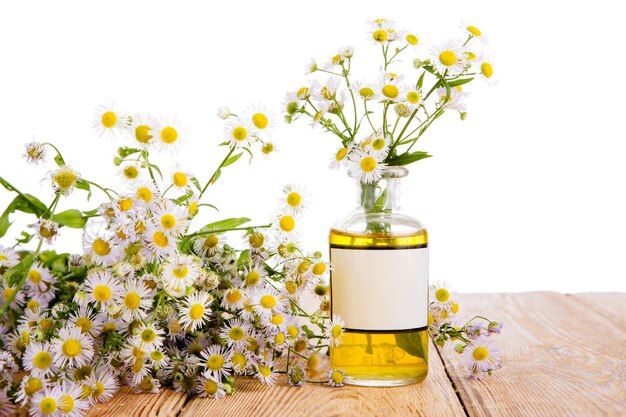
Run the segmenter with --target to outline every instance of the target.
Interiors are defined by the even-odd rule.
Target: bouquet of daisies
[[[49,205],[0,178],[0,184],[16,195],[0,218],[0,237],[5,235],[11,225],[9,217],[18,211],[35,217],[14,246],[0,245],[0,416],[11,415],[18,406],[34,416],[82,416],[93,403],[109,400],[123,383],[137,392],[156,392],[166,386],[185,393],[218,398],[233,392],[235,375],[252,376],[267,384],[275,383],[278,373],[277,359],[286,351],[290,359],[280,367],[293,385],[301,385],[310,377],[327,382],[321,351],[330,343],[340,343],[341,325],[328,319],[328,265],[319,252],[306,253],[297,240],[298,224],[308,201],[306,191],[294,185],[285,186],[281,206],[268,224],[250,226],[248,218],[225,218],[191,231],[190,224],[201,208],[215,208],[202,200],[207,190],[220,176],[222,171],[246,153],[253,155],[257,144],[265,155],[275,149],[267,134],[273,118],[255,107],[240,117],[223,108],[218,114],[225,120],[225,157],[203,186],[193,174],[176,166],[167,178],[151,159],[151,152],[170,149],[185,139],[185,131],[178,122],[158,120],[144,115],[127,115],[105,106],[98,108],[93,126],[101,135],[126,138],[127,146],[120,147],[113,163],[128,186],[119,192],[81,176],[74,168],[67,165],[60,151],[50,143],[27,143],[25,157],[32,164],[44,163],[49,151],[56,167],[46,175],[53,197]],[[89,197],[97,190],[106,199],[93,210],[56,210],[59,201],[70,196],[77,189]],[[50,249],[66,227],[84,229],[82,254],[57,253]],[[308,313],[299,301],[307,293],[317,301]],[[225,239],[227,233],[239,235],[239,244],[228,244]],[[341,373],[336,374],[333,385],[341,385]]]

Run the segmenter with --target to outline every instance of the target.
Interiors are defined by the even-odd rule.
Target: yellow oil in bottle
[[[426,378],[428,371],[428,329],[421,329],[417,331],[404,331],[390,332],[373,330],[365,331],[352,331],[347,324],[340,347],[330,347],[330,363],[332,368],[345,370],[346,382],[355,385],[380,386],[398,386],[421,382]],[[332,248],[397,249],[427,246],[428,239],[426,229],[411,235],[353,235],[332,229],[330,235],[331,254]],[[393,268],[402,268],[404,265],[389,265],[389,274],[394,274]],[[427,308],[427,293],[420,295],[426,299],[421,302]],[[363,277],[363,285],[367,285],[367,277]],[[331,271],[331,294],[333,280]]]

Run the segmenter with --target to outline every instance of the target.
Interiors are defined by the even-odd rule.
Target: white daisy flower
[[[198,279],[200,268],[196,260],[193,256],[185,255],[181,255],[172,257],[162,264],[160,270],[163,286],[166,291],[182,295],[184,295],[186,288],[193,285]]]
[[[257,371],[255,377],[259,379],[263,383],[269,385],[274,385],[277,381],[279,373],[275,372],[273,368],[274,364],[272,360],[265,360],[258,363],[256,367]]]
[[[39,293],[44,292],[49,290],[52,285],[56,282],[56,277],[51,273],[49,269],[45,267],[38,262],[34,262],[31,266],[27,274],[27,280],[26,282],[28,286],[34,289]]]
[[[113,202],[113,208],[115,215],[118,219],[124,220],[135,211],[139,206],[135,201],[132,196],[128,195],[119,195]]]
[[[329,164],[329,168],[333,169],[337,169],[342,166],[348,161],[347,157],[351,150],[351,147],[340,147],[336,152],[331,159]]]
[[[152,305],[152,298],[154,291],[148,288],[143,281],[136,279],[132,279],[125,282],[121,296],[122,302],[120,303],[122,311],[122,317],[125,321],[130,322],[134,320],[140,320],[144,319],[146,315],[146,311],[150,309]]]
[[[71,314],[68,320],[71,324],[81,329],[81,333],[87,334],[93,338],[97,338],[101,333],[104,327],[104,320],[102,316],[98,315],[88,306],[79,307],[79,310]]]
[[[194,244],[194,250],[200,257],[208,258],[215,255],[219,251],[219,247],[221,235],[217,234],[208,234],[208,235],[201,237],[195,239]]]
[[[220,381],[222,377],[226,377],[230,375],[229,369],[231,366],[230,359],[231,353],[224,347],[220,345],[212,345],[202,351],[201,356],[203,360],[202,366],[206,368],[205,374],[212,376]]]
[[[271,155],[277,152],[279,152],[280,148],[277,144],[271,141],[267,140],[266,140],[262,143],[261,148],[261,152],[263,155],[264,159],[268,159],[272,156]]]
[[[24,145],[26,150],[24,156],[27,160],[28,163],[38,164],[40,162],[45,162],[46,150],[45,146],[43,144],[36,142],[31,142]]]
[[[88,231],[84,234],[83,241],[84,254],[90,255],[92,261],[96,264],[104,266],[110,266],[117,262],[120,255],[119,247],[113,243],[113,236],[109,233],[97,233],[93,231]]]
[[[472,340],[470,344],[463,349],[463,359],[466,366],[470,371],[470,377],[476,379],[481,379],[482,374],[497,369],[500,365],[500,353],[494,344],[492,339],[486,337],[482,337],[475,340]]]
[[[83,398],[83,388],[79,385],[70,381],[64,381],[61,385],[60,391],[61,393],[59,408],[62,417],[80,417],[86,414],[89,407],[89,403],[87,399]]]
[[[252,266],[245,267],[242,272],[243,280],[243,284],[247,289],[254,288],[263,287],[267,276],[267,271],[260,265],[250,265]]]
[[[252,128],[248,122],[236,117],[232,117],[227,123],[224,129],[225,140],[229,141],[230,145],[239,148],[251,145],[253,137],[252,136]]]
[[[177,190],[185,191],[191,188],[192,186],[191,180],[193,176],[190,172],[183,169],[180,164],[176,164],[172,171],[171,178],[172,184]]]
[[[281,200],[282,206],[286,212],[290,212],[294,214],[298,214],[305,210],[310,203],[310,193],[305,187],[293,184],[289,184],[283,188],[283,192],[284,196]]]
[[[484,35],[480,29],[472,25],[466,21],[462,21],[460,27],[462,30],[466,31],[469,36],[473,39],[477,39],[480,42],[485,45],[489,43],[488,38]]]
[[[164,353],[162,350],[157,349],[150,352],[150,353],[147,357],[147,358],[152,365],[152,366],[157,367],[163,368],[164,367],[169,363],[169,359]]]
[[[431,62],[438,72],[443,75],[454,76],[463,72],[468,65],[466,52],[466,48],[458,41],[448,41],[438,46],[431,49]]]
[[[196,395],[202,391],[202,383],[203,379],[198,375],[183,374],[182,378],[178,379],[174,379],[173,387],[176,392],[182,392],[190,396]]]
[[[24,305],[25,301],[24,293],[21,291],[16,291],[17,284],[11,285],[3,282],[0,286],[1,295],[0,300],[0,309],[13,297],[14,297],[9,306],[12,310],[20,310],[23,305]]]
[[[50,173],[50,178],[52,182],[52,186],[54,191],[62,194],[66,196],[70,195],[75,188],[77,183],[81,178],[80,174],[67,165],[63,165]]]
[[[290,213],[286,213],[277,216],[272,224],[273,229],[277,231],[280,235],[285,236],[293,235],[298,233],[296,227],[299,220],[299,216]]]
[[[95,109],[92,127],[100,137],[105,136],[108,138],[114,138],[123,133],[128,126],[129,118],[126,114],[119,112],[113,104],[105,104],[99,106]]]
[[[339,347],[342,343],[342,337],[344,333],[345,322],[337,314],[333,314],[332,319],[328,324],[325,332],[325,336],[329,339],[330,346],[335,347]]]
[[[221,382],[217,378],[213,377],[211,372],[206,371],[202,374],[201,383],[202,388],[199,395],[200,397],[217,398],[221,398],[225,397],[226,393]]]
[[[185,142],[186,129],[182,126],[178,120],[171,120],[159,123],[154,130],[154,137],[156,144],[158,144],[161,150],[175,152],[180,148],[181,144]]]
[[[111,372],[100,367],[89,377],[84,381],[85,385],[89,386],[91,394],[90,399],[95,402],[105,402],[110,400],[119,389],[119,383],[116,378]]]
[[[54,365],[60,368],[68,367],[75,368],[89,364],[94,355],[93,342],[92,338],[88,335],[82,333],[80,328],[73,325],[61,328],[57,337],[52,342],[52,348]]]
[[[209,293],[200,291],[201,292],[196,291],[185,298],[180,309],[179,318],[180,324],[189,329],[188,331],[192,332],[201,327],[208,321],[211,313],[210,305],[214,298]]]
[[[385,19],[377,19],[369,23],[371,24],[371,29],[368,33],[368,39],[377,45],[386,45],[396,40],[395,29],[395,22]]]
[[[317,86],[316,85],[317,89],[313,91],[313,98],[321,102],[331,102],[337,99],[338,90],[340,86],[340,82],[338,78],[333,77],[327,79],[326,83],[322,86]]]
[[[164,331],[156,326],[153,322],[148,324],[142,323],[135,329],[135,334],[130,338],[130,343],[147,353],[157,349],[162,349]]]
[[[464,100],[467,94],[463,92],[461,86],[458,86],[449,90],[449,91],[442,87],[437,89],[439,100],[438,106],[445,109],[454,110],[461,112],[466,111],[466,104]]]
[[[249,107],[246,111],[244,117],[249,121],[249,125],[252,130],[252,134],[261,139],[267,139],[272,129],[277,125],[274,117],[262,104],[256,104]]]
[[[384,73],[380,78],[377,89],[378,96],[380,101],[393,102],[399,102],[404,100],[405,94],[405,87],[401,83],[400,77],[394,74],[388,73]]]
[[[380,96],[378,90],[378,83],[374,82],[362,81],[354,81],[350,87],[352,91],[355,96],[360,98],[365,101],[378,100]]]
[[[23,406],[27,405],[32,398],[36,393],[41,391],[48,387],[50,381],[46,378],[28,375],[21,380],[19,387],[15,396],[16,403]]]
[[[127,134],[130,138],[133,146],[138,146],[145,148],[156,141],[155,132],[157,125],[156,121],[150,115],[133,115],[131,123],[127,130]]]
[[[99,305],[108,306],[119,301],[123,288],[119,281],[111,275],[108,270],[100,269],[93,269],[88,272],[86,282],[82,285],[86,293],[86,297],[89,302],[100,303]]]
[[[391,142],[391,137],[389,134],[385,135],[380,130],[373,133],[364,141],[360,145],[360,149],[365,152],[369,153],[375,156],[377,161],[383,160],[387,155],[389,151],[389,147]]]
[[[33,396],[30,407],[30,416],[35,417],[57,417],[61,416],[61,412],[60,407],[62,404],[61,400],[62,394],[60,387],[56,386],[57,387],[49,387],[37,392]]]
[[[22,363],[25,370],[31,372],[31,375],[45,378],[53,375],[56,371],[56,367],[53,362],[53,358],[50,344],[46,342],[41,343],[37,342],[31,342],[26,348],[26,350],[22,359]]]
[[[59,234],[59,227],[58,223],[48,219],[40,218],[37,222],[31,225],[34,229],[37,237],[48,244],[52,244]]]
[[[288,337],[285,331],[281,330],[277,330],[279,331],[274,331],[270,333],[271,336],[269,341],[273,349],[279,352],[290,346],[291,341]]]
[[[148,375],[145,375],[138,384],[132,386],[133,392],[136,393],[146,393],[157,394],[160,392],[161,384],[159,380]]]
[[[327,374],[328,381],[328,385],[332,387],[337,387],[335,388],[343,387],[345,383],[345,372],[344,370],[336,369],[330,369]]]
[[[252,356],[251,352],[244,348],[244,349],[237,350],[237,349],[233,351],[230,360],[232,368],[235,374],[244,374],[251,366],[253,362]]]
[[[146,241],[146,247],[150,252],[151,257],[160,260],[174,255],[177,250],[178,239],[173,236],[162,228],[153,224],[149,224],[144,234],[144,238]]]
[[[270,317],[276,314],[280,314],[284,312],[287,305],[287,299],[272,287],[267,287],[263,289],[255,292],[252,297],[252,305],[257,314],[261,317]]]
[[[160,197],[160,191],[154,181],[149,180],[140,183],[131,185],[131,191],[130,196],[136,201],[145,203],[149,207],[155,203]]]
[[[0,268],[5,267],[8,269],[16,265],[20,262],[19,256],[15,250],[9,247],[5,247],[0,244]]]
[[[140,164],[136,162],[126,162],[119,166],[118,176],[125,182],[130,183],[134,183],[142,180],[142,169]]]
[[[404,33],[404,38],[407,42],[410,45],[414,47],[418,45],[420,37],[419,35],[415,33],[407,32],[408,33]]]
[[[224,292],[223,298],[221,302],[221,306],[226,309],[235,310],[241,309],[243,307],[246,300],[246,297],[243,289],[237,288],[230,288]]]
[[[404,104],[407,105],[410,110],[413,111],[417,110],[423,102],[423,95],[421,89],[409,88],[405,93],[405,100]]]
[[[477,60],[477,64],[480,69],[479,73],[482,79],[483,79],[489,84],[487,85],[493,86],[497,84],[497,80],[493,78],[493,72],[494,72],[490,57],[483,54]]]
[[[226,341],[229,348],[240,349],[245,349],[247,339],[250,335],[252,329],[251,324],[239,318],[238,318],[229,321],[220,331],[220,337]]]
[[[373,183],[378,181],[381,178],[384,165],[381,161],[380,157],[372,153],[365,152],[359,149],[357,149],[349,155],[350,165],[348,171],[349,175],[354,178],[359,180],[362,183]]]
[[[318,65],[315,59],[316,58],[311,58],[307,64],[305,68],[305,72],[304,75],[307,75],[312,73],[318,70]]]
[[[176,204],[170,200],[166,200],[161,204],[157,205],[152,211],[154,221],[161,229],[172,235],[179,235],[186,230],[189,222],[187,213],[183,207]]]

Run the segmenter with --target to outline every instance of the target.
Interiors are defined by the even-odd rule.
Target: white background
[[[349,2],[175,2],[145,1],[3,2],[0,8],[0,174],[20,188],[50,202],[49,183],[40,182],[50,167],[26,165],[21,157],[25,141],[52,141],[62,149],[67,160],[86,178],[115,186],[113,156],[119,143],[97,138],[90,127],[94,106],[111,101],[127,112],[179,118],[188,129],[187,146],[175,157],[158,159],[168,169],[177,159],[204,181],[222,157],[223,122],[216,117],[216,109],[224,104],[239,112],[251,103],[263,102],[281,120],[280,105],[286,91],[297,89],[305,80],[304,66],[312,56],[322,62],[348,44],[356,47],[355,64],[373,73],[378,65],[379,51],[366,40],[366,20],[384,16],[419,34],[423,46],[413,54],[425,58],[430,45],[461,36],[460,21],[466,19],[490,38],[489,50],[500,85],[494,88],[472,83],[468,119],[462,123],[455,113],[446,114],[425,136],[419,148],[436,156],[413,165],[404,186],[404,207],[428,227],[431,243],[431,281],[448,280],[460,291],[505,291],[554,290],[567,292],[626,289],[626,207],[624,189],[626,144],[623,124],[626,94],[623,78],[626,62],[623,43],[626,33],[616,2],[444,2]],[[338,141],[303,122],[290,126],[283,124],[273,133],[281,151],[269,162],[260,158],[228,168],[206,200],[220,206],[221,213],[205,212],[197,224],[224,217],[247,216],[264,223],[274,212],[283,186],[291,181],[308,186],[314,201],[306,214],[302,240],[307,248],[325,250],[328,227],[354,206],[354,186],[344,173],[328,170],[327,163]],[[64,229],[58,249],[79,251],[79,233]],[[101,195],[89,202],[78,192],[60,208],[92,209]],[[4,207],[14,196],[2,189],[0,203]],[[11,244],[17,228],[1,240],[3,245]]]

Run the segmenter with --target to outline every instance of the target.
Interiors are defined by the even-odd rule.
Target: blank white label
[[[345,322],[345,328],[349,330],[388,331],[416,329],[427,326],[428,320],[428,248],[390,249],[375,248],[363,249],[348,249],[332,247],[330,251],[332,267],[331,278],[331,292],[332,312],[339,315]]]

